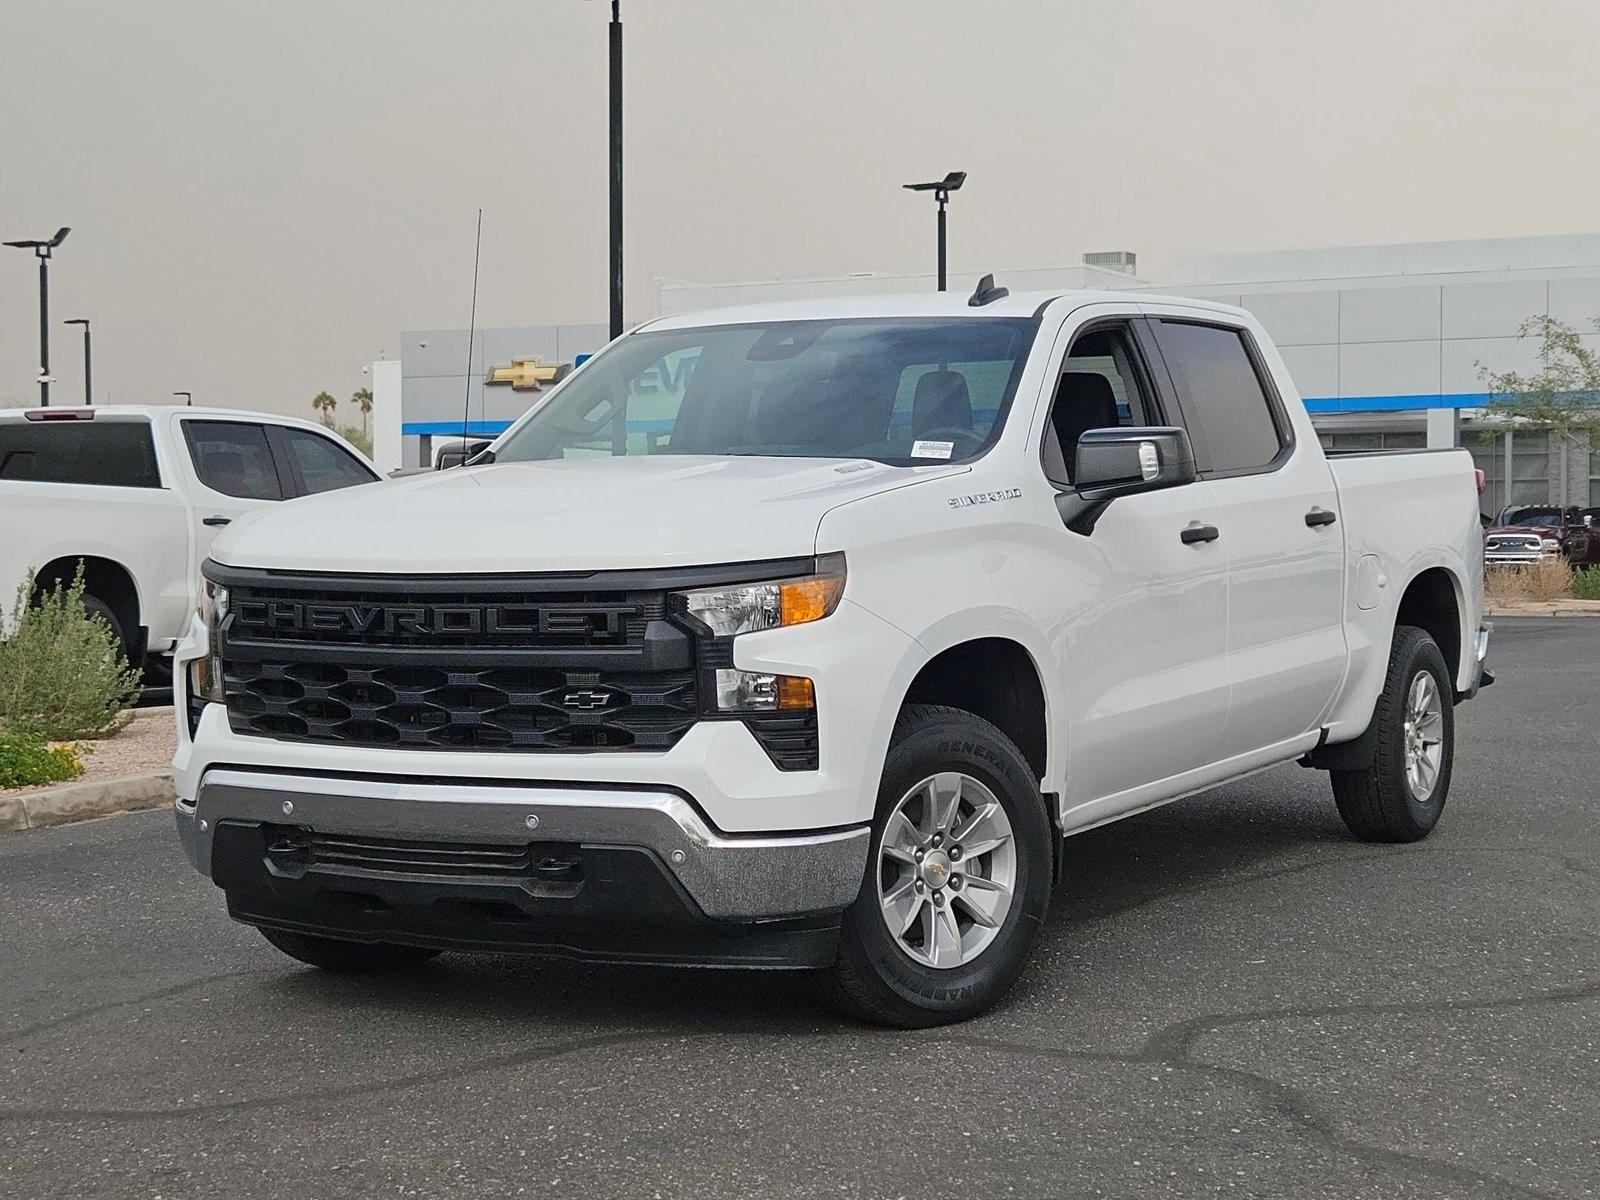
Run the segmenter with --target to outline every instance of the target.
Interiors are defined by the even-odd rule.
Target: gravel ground
[[[88,751],[82,755],[85,771],[74,783],[97,782],[165,770],[169,767],[175,751],[176,733],[172,707],[137,709],[131,723],[115,736],[81,743]],[[9,797],[26,795],[64,785],[50,784],[43,787],[0,789],[0,794]]]

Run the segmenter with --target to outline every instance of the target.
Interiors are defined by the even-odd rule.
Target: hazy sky
[[[1069,264],[1085,249],[1135,249],[1149,278],[1190,252],[1584,231],[1600,228],[1600,88],[1593,82],[1600,4],[1581,0],[625,0],[629,315],[654,313],[656,277],[717,281],[929,268],[932,204],[898,185],[964,168],[971,178],[951,206],[951,266],[964,270]],[[437,0],[426,3],[7,2],[0,43],[0,240],[74,228],[52,271],[52,319],[93,318],[97,400],[163,403],[176,388],[207,402],[308,412],[308,398],[323,387],[343,398],[362,384],[361,365],[397,347],[399,330],[466,325],[475,209],[485,209],[479,325],[603,321],[606,314],[606,4],[597,0]],[[36,397],[37,281],[31,257],[0,251],[0,403]],[[79,331],[55,324],[52,343],[58,398],[75,403],[82,389]]]

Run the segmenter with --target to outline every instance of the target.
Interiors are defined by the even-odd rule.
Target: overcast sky
[[[957,271],[1069,264],[1085,249],[1135,249],[1143,275],[1159,280],[1177,256],[1197,252],[1586,231],[1600,227],[1600,89],[1593,84],[1600,4],[1585,0],[625,0],[629,316],[654,313],[656,277],[718,281],[929,269],[932,204],[898,185],[964,168],[971,178],[951,207],[951,260]],[[165,402],[173,389],[192,389],[197,401],[303,412],[320,388],[348,397],[368,360],[397,352],[399,331],[467,324],[475,209],[484,207],[484,259],[477,316],[484,327],[606,319],[606,4],[595,0],[438,0],[428,3],[8,2],[0,49],[0,240],[74,230],[52,269],[52,319],[93,318],[97,401]],[[10,249],[0,256],[0,403],[36,397],[37,303],[34,262]],[[78,332],[55,324],[51,340],[59,399],[76,402],[83,388]]]

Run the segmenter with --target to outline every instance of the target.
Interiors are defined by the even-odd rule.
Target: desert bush
[[[67,745],[51,745],[32,733],[0,733],[0,788],[18,787],[70,780],[82,774],[83,766],[74,749]]]
[[[33,602],[33,578],[23,581],[7,626],[10,635],[0,642],[0,732],[29,733],[46,740],[59,741],[108,736],[123,728],[132,717],[125,709],[139,690],[139,673],[128,665],[116,637],[103,619],[86,611],[83,601],[84,581],[81,567],[69,586],[56,585]]]
[[[1593,567],[1575,573],[1571,591],[1574,598],[1589,600],[1600,600],[1600,568]]]
[[[1485,591],[1492,600],[1504,602],[1530,601],[1539,602],[1565,598],[1572,594],[1575,573],[1569,563],[1560,555],[1550,555],[1529,566],[1496,566],[1488,569],[1485,580]]]

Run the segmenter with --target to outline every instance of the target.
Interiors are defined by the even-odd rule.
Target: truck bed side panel
[[[1425,571],[1438,568],[1448,572],[1455,590],[1460,624],[1457,662],[1451,663],[1458,690],[1470,688],[1476,668],[1472,647],[1482,614],[1483,561],[1476,489],[1470,456],[1463,450],[1420,453],[1333,456],[1329,461],[1340,498],[1341,524],[1346,541],[1346,616],[1351,658],[1346,679],[1328,719],[1329,742],[1347,741],[1365,731],[1383,683],[1398,608],[1408,585]]]

